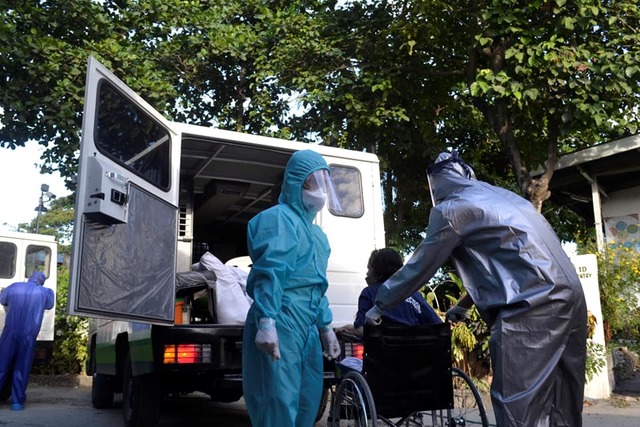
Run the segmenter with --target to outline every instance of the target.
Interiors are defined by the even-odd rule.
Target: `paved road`
[[[88,379],[82,377],[80,381],[57,381],[53,384],[46,380],[36,378],[29,386],[27,407],[25,411],[19,412],[9,411],[9,402],[0,402],[0,426],[33,427],[117,427],[122,426],[122,415],[120,405],[117,400],[113,409],[99,410],[92,408],[90,401],[90,387]],[[178,427],[190,425],[211,425],[214,420],[216,425],[228,427],[251,427],[250,422],[242,401],[232,404],[223,404],[212,402],[204,395],[195,394],[178,399],[167,399],[163,404],[159,427]],[[640,390],[623,390],[621,394],[616,394],[610,399],[590,402],[584,409],[584,427],[640,427]],[[326,413],[323,422],[317,424],[318,427],[326,425]]]

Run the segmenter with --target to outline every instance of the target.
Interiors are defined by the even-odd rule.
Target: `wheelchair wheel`
[[[375,426],[377,418],[375,404],[370,389],[362,375],[357,372],[348,372],[341,380],[337,386],[332,401],[328,421],[329,427],[368,427]]]
[[[464,372],[457,368],[452,368],[452,375],[454,399],[454,407],[450,412],[450,419],[449,426],[453,427],[462,426],[476,426],[489,427],[489,424],[485,408],[479,392],[469,377]]]

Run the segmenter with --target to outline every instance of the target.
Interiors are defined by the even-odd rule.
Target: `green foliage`
[[[602,371],[606,365],[606,348],[601,344],[595,343],[590,338],[587,342],[586,376],[587,382],[591,381],[595,375]]]
[[[76,316],[70,316],[66,314],[69,277],[69,268],[65,266],[58,267],[58,279],[56,297],[56,305],[54,347],[52,360],[49,364],[41,366],[34,367],[32,372],[42,374],[79,374],[83,372],[84,364],[86,357],[86,348],[88,336],[88,323],[87,319]]]
[[[477,339],[465,324],[461,322],[454,325],[452,329],[452,353],[455,364],[464,365],[465,363],[467,354],[474,350],[477,344]]]
[[[17,231],[21,231],[35,233],[38,225],[38,233],[48,235],[53,235],[59,243],[58,251],[62,254],[70,254],[70,243],[72,238],[74,215],[74,207],[75,195],[72,195],[52,200],[46,212],[42,212],[38,221],[37,217],[26,223],[22,223],[18,225]]]
[[[587,325],[587,340],[586,363],[585,373],[587,382],[591,381],[595,375],[602,371],[602,370],[606,365],[606,348],[604,345],[596,343],[592,340],[597,326],[597,318],[590,312],[588,312]]]
[[[600,293],[600,298],[606,342],[615,339],[623,339],[640,340],[640,310],[638,306],[638,295],[640,295],[640,254],[622,245],[614,244],[607,245],[602,252],[598,252],[594,239],[578,239],[578,252],[583,253],[592,253],[596,254],[598,266],[598,278]]]
[[[94,55],[157,109],[173,120],[376,152],[381,161],[388,245],[411,250],[421,240],[430,204],[424,173],[439,151],[455,147],[478,169],[479,178],[519,191],[530,199],[545,200],[548,181],[531,178],[531,171],[555,162],[555,155],[637,132],[637,100],[640,77],[640,49],[636,0],[595,3],[591,0],[517,2],[452,0],[389,2],[317,0],[196,2],[183,0],[93,1],[77,0],[32,2],[0,0],[0,67],[7,78],[0,80],[0,147],[17,148],[31,138],[47,148],[42,159],[44,172],[58,168],[72,190],[76,172],[86,56]]]
[[[488,327],[479,314],[475,306],[468,311],[466,321],[454,324],[452,330],[452,354],[454,363],[461,367],[464,371],[469,373],[475,377],[480,377],[489,373],[491,364],[490,360],[488,339],[490,334]],[[455,305],[459,299],[463,297],[466,293],[462,280],[456,275],[449,272],[445,281],[456,286],[448,288],[448,292],[445,296],[447,304],[443,311],[449,307]]]

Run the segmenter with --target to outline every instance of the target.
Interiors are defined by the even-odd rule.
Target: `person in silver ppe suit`
[[[585,374],[587,323],[586,305],[580,281],[558,238],[544,217],[525,199],[507,190],[476,180],[473,170],[455,153],[441,153],[427,172],[434,207],[430,213],[426,237],[403,268],[381,285],[377,295],[376,304],[367,314],[367,322],[376,324],[383,312],[399,303],[429,280],[442,264],[450,257],[469,294],[447,312],[447,320],[464,320],[468,308],[474,303],[490,328],[490,350],[494,377],[491,386],[491,397],[498,426],[566,426],[581,427]]]
[[[326,274],[330,249],[327,237],[312,221],[328,199],[333,209],[339,209],[337,199],[327,164],[321,155],[311,150],[303,150],[293,154],[286,166],[281,193],[277,205],[258,214],[249,222],[247,242],[249,254],[253,263],[247,282],[247,292],[254,301],[247,315],[243,338],[243,388],[246,405],[253,425],[263,427],[309,427],[313,425],[319,408],[323,386],[323,346],[325,356],[330,359],[340,356],[340,346],[331,325],[332,314],[325,294],[328,286]]]
[[[11,410],[23,410],[26,398],[26,393],[31,367],[33,362],[37,336],[40,330],[45,310],[53,308],[54,302],[54,293],[52,289],[42,287],[47,277],[43,272],[35,271],[27,282],[15,282],[0,293],[0,304],[5,305],[6,315],[5,325],[0,338],[0,387],[1,389],[13,364],[12,402]]]

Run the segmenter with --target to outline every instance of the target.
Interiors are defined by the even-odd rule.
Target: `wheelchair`
[[[358,342],[347,336],[339,335],[343,349],[342,361],[336,363],[336,381],[328,418],[328,427],[412,426],[437,427],[474,426],[489,427],[486,411],[480,394],[470,378],[463,371],[451,366],[451,329],[448,323],[441,324],[409,326],[387,325],[365,325],[363,341]],[[347,356],[358,358],[362,354],[362,372],[342,364]]]

